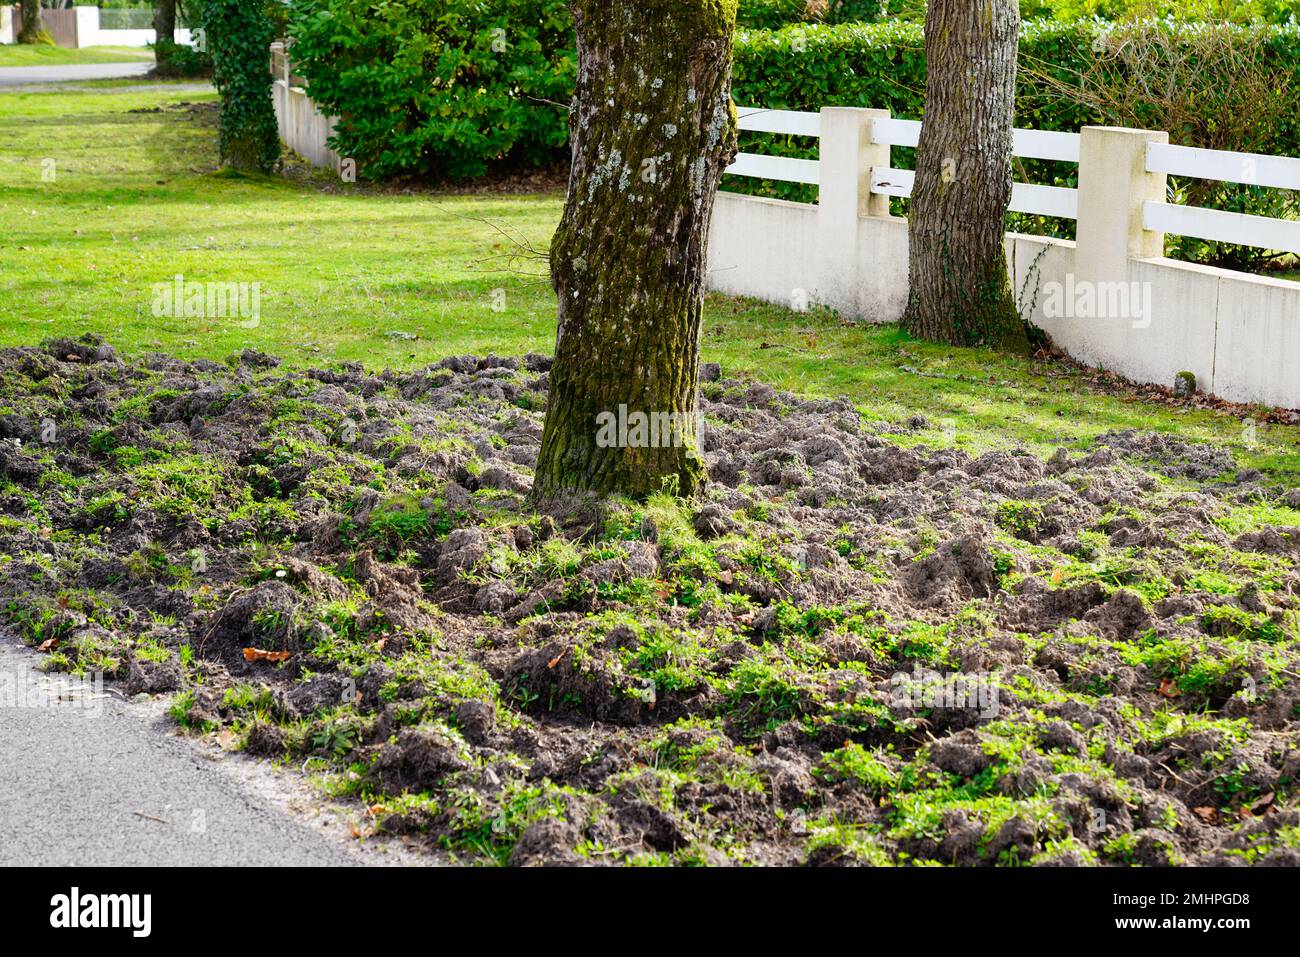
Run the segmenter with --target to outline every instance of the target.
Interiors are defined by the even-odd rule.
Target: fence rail
[[[1153,231],[1300,254],[1300,222],[1149,201],[1143,207],[1144,228]],[[1145,169],[1149,172],[1300,191],[1300,158],[1219,151],[1152,142],[1146,148]],[[728,174],[787,182],[818,184],[820,176],[819,161],[742,152],[728,169]],[[1011,211],[1074,220],[1078,218],[1079,199],[1077,189],[1015,182],[1010,204]],[[1081,134],[1016,128],[1013,132],[1013,157],[1080,163]],[[818,113],[746,107],[738,109],[740,128],[745,131],[821,137],[822,123]],[[922,121],[881,117],[872,119],[870,141],[877,146],[915,148],[920,140]],[[879,164],[870,170],[871,193],[890,198],[910,198],[914,184],[915,172]]]
[[[1300,159],[1260,154],[1249,154],[1189,147],[1160,143],[1152,143],[1147,146],[1146,161],[1147,171],[1188,177],[1291,190],[1300,190]]]
[[[1145,229],[1155,232],[1168,233],[1272,250],[1282,250],[1300,254],[1300,222],[1222,211],[1208,208],[1147,201],[1143,206],[1143,223]]]
[[[817,137],[821,136],[821,119],[819,113],[757,108],[737,108],[739,126],[740,130]]]
[[[729,174],[756,178],[816,185],[819,181],[820,173],[819,161],[740,152],[727,170]]]

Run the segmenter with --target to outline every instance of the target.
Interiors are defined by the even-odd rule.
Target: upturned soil
[[[1231,451],[1154,433],[1115,433],[1045,460],[1015,447],[973,456],[925,417],[869,425],[849,401],[801,398],[705,365],[702,393],[710,484],[703,500],[609,501],[577,511],[540,514],[527,501],[544,415],[550,358],[452,357],[415,373],[373,372],[356,365],[297,372],[253,351],[222,364],[152,355],[125,361],[99,338],[0,351],[0,610],[53,669],[104,672],[133,694],[174,694],[173,716],[189,733],[217,735],[250,753],[328,768],[333,788],[366,806],[375,828],[463,860],[524,864],[1300,864],[1300,659],[1300,492],[1238,468]]]

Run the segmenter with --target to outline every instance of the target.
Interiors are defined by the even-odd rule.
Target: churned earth
[[[357,364],[298,372],[254,351],[221,363],[151,354],[127,361],[91,336],[0,351],[0,610],[52,670],[107,673],[128,694],[171,695],[176,723],[257,755],[325,771],[330,792],[366,807],[372,828],[466,863],[1237,865],[1300,863],[1300,597],[1300,491],[1238,466],[1231,451],[1160,433],[1106,433],[1084,453],[965,452],[925,417],[869,424],[847,400],[806,400],[705,365],[702,393],[710,483],[704,500],[611,501],[576,513],[539,514],[526,502],[545,409],[549,357],[453,357],[412,373],[372,372]]]

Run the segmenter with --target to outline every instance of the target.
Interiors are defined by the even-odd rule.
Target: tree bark
[[[1004,224],[1012,187],[1011,160],[1019,21],[1018,0],[929,0],[925,24],[927,68],[925,112],[917,154],[917,167],[909,220],[910,295],[902,325],[914,336],[959,345],[989,344],[1026,351],[1028,343],[1025,324],[1017,308],[1004,256]]]
[[[38,38],[42,30],[40,11],[40,0],[21,0],[20,6],[21,12],[21,25],[16,41],[25,44],[33,44],[38,42]]]
[[[177,7],[177,0],[157,0],[154,19],[155,41],[156,45],[165,40],[171,43],[175,43],[175,31]]]
[[[534,485],[535,498],[556,499],[575,493],[645,495],[665,489],[692,496],[706,479],[696,426],[700,332],[708,233],[717,186],[736,149],[736,114],[730,98],[730,73],[737,0],[570,0],[578,37],[579,69],[576,98],[571,114],[572,160],[565,211],[551,247],[551,275],[559,299],[556,355],[550,378],[548,409]],[[618,429],[611,444],[610,418],[636,423],[639,416],[675,423],[670,437]]]

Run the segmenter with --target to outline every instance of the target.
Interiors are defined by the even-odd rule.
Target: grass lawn
[[[130,62],[153,59],[153,52],[144,48],[108,46],[71,49],[45,44],[15,44],[0,46],[0,67],[21,67]]]
[[[210,108],[214,96],[157,85],[141,92],[134,81],[129,93],[98,86],[78,92],[0,94],[0,345],[35,344],[48,336],[100,332],[126,354],[157,349],[186,356],[219,358],[252,346],[300,365],[359,360],[371,366],[416,367],[448,354],[551,351],[555,305],[542,257],[562,208],[561,195],[452,195],[345,186],[323,174],[243,180],[215,174],[216,133]],[[973,451],[1021,444],[1045,455],[1058,445],[1076,447],[1109,429],[1136,428],[1176,431],[1186,439],[1234,444],[1243,461],[1300,484],[1300,431],[1285,426],[1260,426],[1255,447],[1244,446],[1242,423],[1232,415],[1135,401],[1131,396],[1101,394],[1079,374],[1054,364],[914,342],[894,326],[853,326],[825,313],[796,314],[775,306],[717,296],[707,302],[704,357],[782,387],[817,395],[848,395],[867,415],[897,419],[920,413],[935,421],[954,420],[959,443]],[[257,329],[242,329],[237,322],[153,317],[153,286],[179,274],[188,280],[260,283],[261,319]],[[41,178],[44,160],[53,160],[54,181]]]

